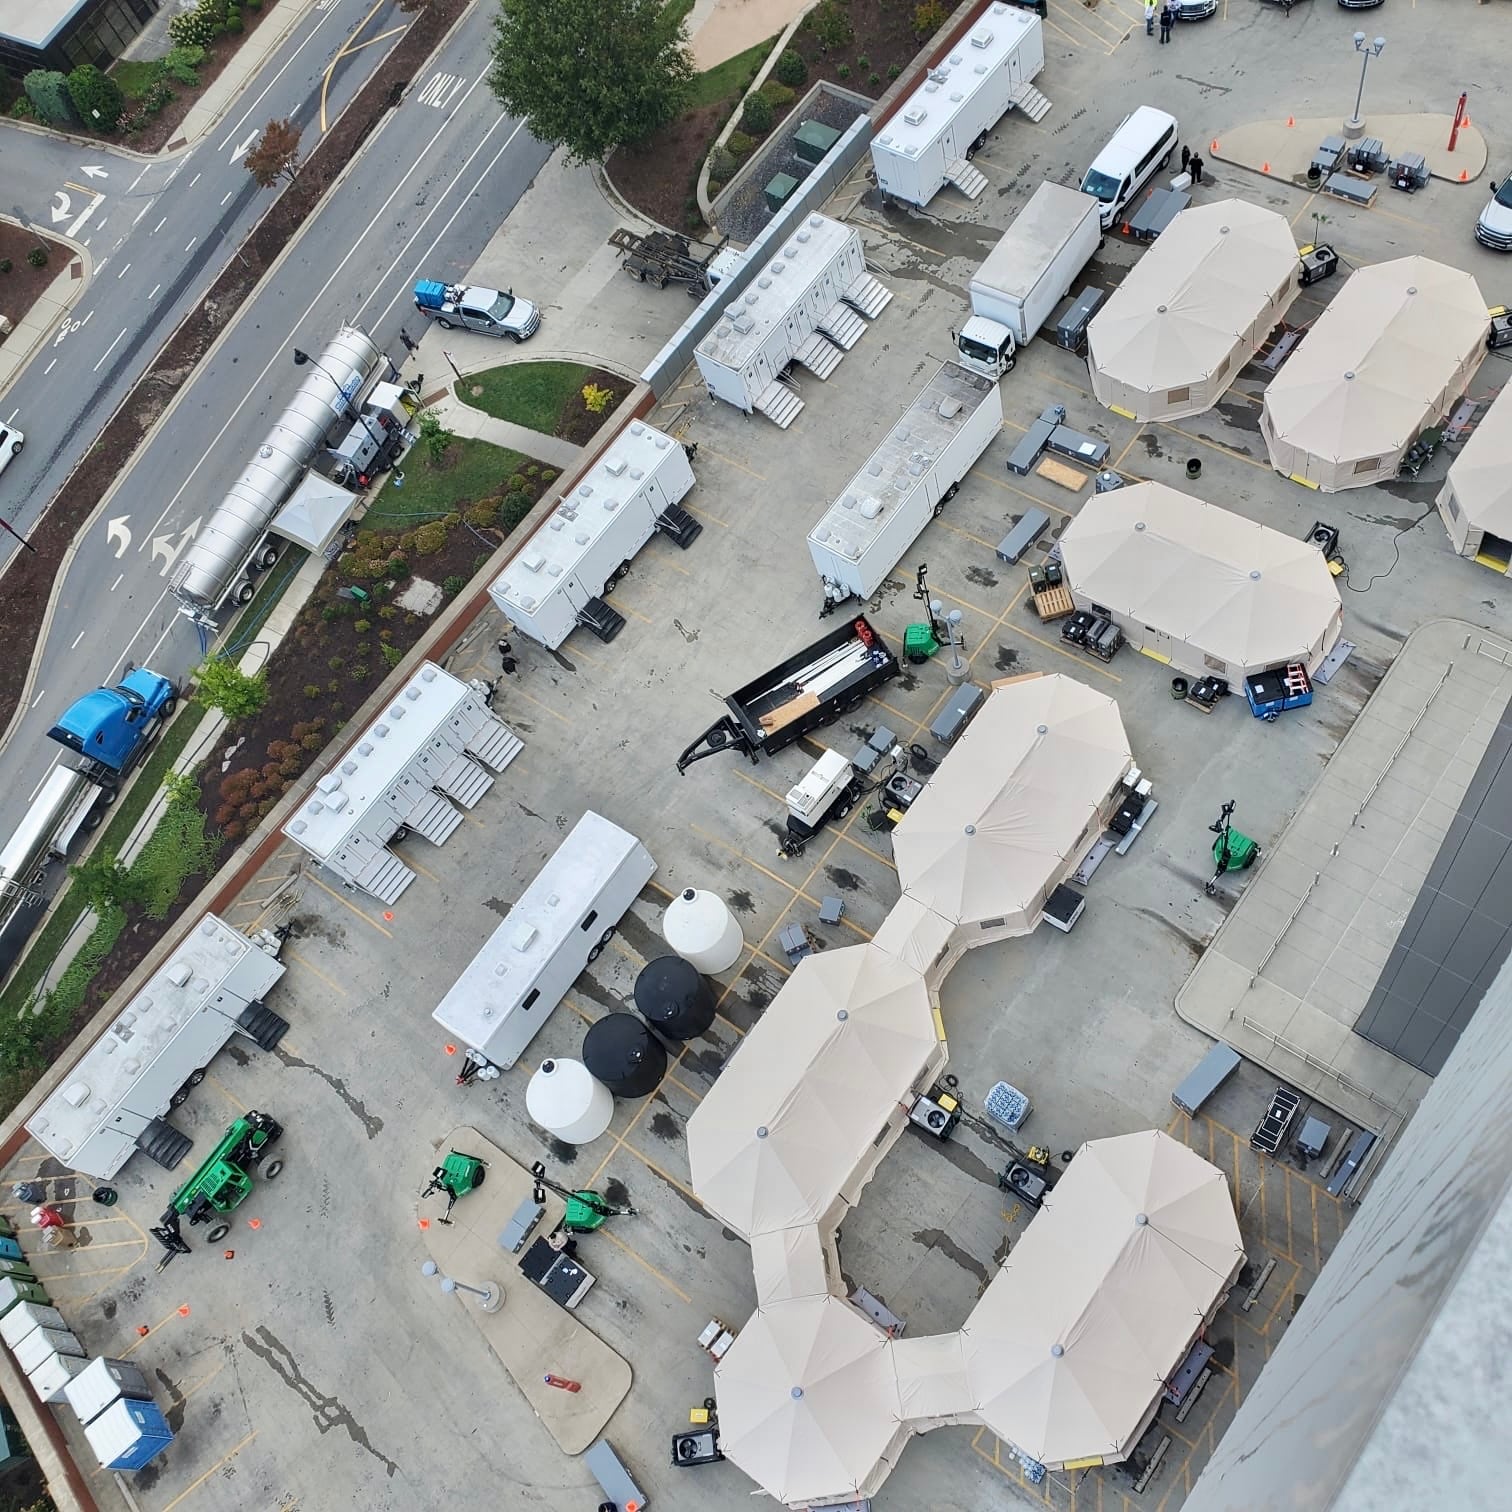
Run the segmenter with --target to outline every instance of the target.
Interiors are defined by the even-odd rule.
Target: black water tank
[[[667,1069],[667,1051],[641,1020],[631,1013],[614,1013],[605,1016],[590,1027],[583,1043],[582,1058],[589,1071],[617,1097],[635,1098],[647,1095],[659,1085]]]
[[[713,1022],[716,1010],[715,996],[708,982],[691,963],[676,955],[668,955],[649,962],[638,976],[634,991],[635,1007],[658,1033],[675,1040],[686,1040],[703,1034]]]

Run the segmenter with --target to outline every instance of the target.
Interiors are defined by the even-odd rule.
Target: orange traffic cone
[[[1467,170],[1462,169],[1459,178],[1459,182],[1468,182],[1469,177]]]
[[[1216,155],[1219,149],[1219,143],[1217,139],[1213,139],[1210,143],[1210,151]]]
[[[1289,115],[1286,124],[1289,129],[1295,126],[1295,121],[1294,116]]]
[[[1266,161],[1262,163],[1262,173],[1267,175],[1271,172],[1270,162]]]

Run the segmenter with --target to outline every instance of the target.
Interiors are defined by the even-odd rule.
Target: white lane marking
[[[337,12],[333,5],[321,18],[284,64],[252,102],[242,116],[230,130],[218,149],[223,152],[227,149],[248,120],[252,118],[262,100],[294,62],[302,51],[316,36],[327,20]]]
[[[124,578],[124,573],[123,571],[111,585],[109,591],[114,592]]]
[[[97,165],[86,165],[81,167],[81,172],[92,179],[109,177],[108,171],[102,167]]]
[[[105,353],[94,366],[93,371],[98,372],[99,369],[109,357],[119,343],[127,334],[127,330],[123,330],[115,339]]]
[[[150,164],[143,167],[136,177],[132,182],[127,191],[128,195],[133,191],[152,165]]]
[[[16,414],[20,412],[18,407],[12,411],[10,416],[7,417],[5,424],[9,426],[14,419]]]
[[[192,238],[190,242],[184,249],[185,253],[190,252],[199,239],[197,236]]]
[[[104,201],[105,197],[102,193],[96,196],[86,208],[70,223],[64,234],[70,237],[77,237],[80,231]]]
[[[86,634],[86,630],[81,630],[72,643],[71,642],[70,650],[76,649]]]
[[[109,255],[101,259],[95,270],[96,277],[102,274],[109,261]],[[85,246],[89,245],[86,241]]]
[[[449,120],[440,125],[422,149],[414,155],[411,165],[367,223],[352,239],[349,249],[314,295],[304,311],[291,322],[290,336],[297,332],[361,247],[366,236],[383,220],[395,199],[403,192],[411,176],[421,170],[431,149],[450,125]],[[230,415],[144,538],[138,550],[146,550],[154,534],[187,490],[200,467],[214,455],[219,462],[218,444],[231,425],[241,414],[276,363],[287,361],[286,347],[281,341],[273,356],[253,381],[251,388],[242,403],[234,407]],[[501,115],[490,125],[481,142],[454,176],[459,176],[487,142],[488,138],[505,120]],[[137,633],[145,629],[152,617],[150,613]],[[469,89],[468,94],[483,80],[481,76]],[[429,219],[428,214],[419,224],[422,229]],[[412,236],[419,234],[419,228]]]
[[[61,757],[54,760],[48,767],[28,798],[29,803],[34,800],[37,794],[55,769],[61,764]]]
[[[163,216],[148,235],[155,235],[166,223],[167,216]]]
[[[98,230],[103,230],[108,224],[108,217],[100,221],[96,228]]]
[[[443,110],[449,107],[458,90],[462,88],[465,82],[465,77],[436,72],[417,95],[418,102]]]
[[[88,324],[93,315],[93,310],[91,310],[80,323],[80,328]]]
[[[202,174],[197,172],[193,179],[192,178],[188,187],[191,188],[197,183]]]
[[[154,205],[156,200],[156,196],[152,196],[144,203],[133,220],[132,224],[134,228]]]
[[[223,206],[227,203],[234,193],[234,191],[228,191],[219,204]]]
[[[129,261],[117,275],[119,281],[129,270],[132,265]]]
[[[149,301],[153,299],[159,291],[162,285],[157,283],[147,297]]]
[[[45,697],[45,689],[39,691],[36,697],[30,706],[31,709],[35,709]]]
[[[56,364],[57,358],[55,357],[50,360],[47,366],[44,370],[44,377],[51,371],[53,366]]]

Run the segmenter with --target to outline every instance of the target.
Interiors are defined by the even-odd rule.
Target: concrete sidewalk
[[[1512,649],[1462,620],[1437,620],[1413,632],[1283,835],[1267,854],[1175,1000],[1181,1018],[1230,1045],[1289,1084],[1315,1095],[1358,1125],[1391,1133],[1412,1113],[1432,1082],[1428,1076],[1353,1032],[1512,692]]]
[[[695,67],[700,72],[704,72],[760,43],[776,37],[792,22],[811,8],[816,0],[696,0],[685,23]]]
[[[81,248],[69,242],[61,242],[72,254],[67,263],[0,345],[0,391],[1,393],[57,328],[60,322],[80,299],[89,285],[89,256]],[[50,240],[61,241],[56,232],[46,232]],[[12,216],[0,218],[19,225]]]
[[[519,452],[564,471],[576,466],[582,447],[490,415],[473,407],[457,397],[455,387],[430,405],[448,429],[458,435],[482,440]],[[544,354],[540,360],[558,360],[554,354]]]

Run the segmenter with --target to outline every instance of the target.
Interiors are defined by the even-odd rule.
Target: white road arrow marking
[[[171,534],[153,538],[152,545],[152,559],[157,560],[160,556],[164,558],[164,564],[159,575],[166,577],[176,563],[179,556],[201,526],[202,519],[198,518],[181,532],[175,542]]]
[[[57,190],[54,196],[55,203],[50,207],[50,213],[51,219],[54,224],[69,218],[72,213],[72,204],[70,196],[64,190]]]
[[[116,547],[115,556],[119,560],[131,546],[132,535],[128,525],[129,516],[122,516],[109,521],[107,525],[107,540]]]
[[[106,169],[98,165],[82,166],[81,172],[92,179],[97,178],[108,178],[109,175]]]
[[[243,143],[233,149],[231,156],[233,161],[244,158],[250,151],[259,139],[261,132],[254,131]]]

